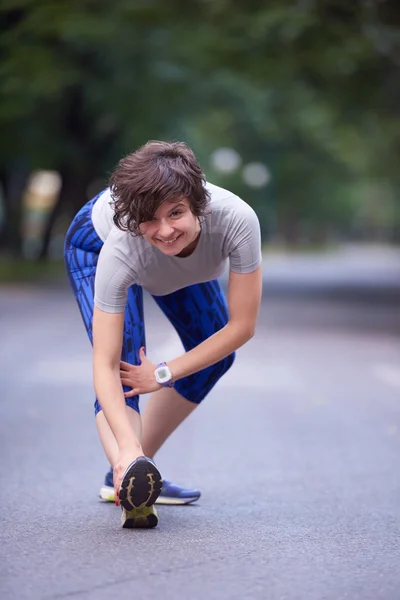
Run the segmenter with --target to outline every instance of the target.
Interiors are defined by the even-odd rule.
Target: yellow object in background
[[[57,171],[36,171],[30,176],[23,198],[23,215],[21,223],[21,233],[23,240],[22,249],[24,257],[28,259],[36,259],[40,252],[43,237],[47,220],[50,214],[58,200],[62,184],[61,177]]]

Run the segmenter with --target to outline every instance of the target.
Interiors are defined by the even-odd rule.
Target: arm
[[[245,274],[230,273],[228,297],[228,306],[230,317],[227,325],[193,349],[181,356],[168,362],[174,381],[194,373],[214,364],[223,359],[248,341],[254,334],[261,300],[262,288],[262,268],[258,267],[255,271]],[[137,394],[143,394],[161,389],[154,376],[155,366],[146,356],[142,347],[139,354],[141,361],[141,366],[135,366],[122,361],[120,375],[123,384],[132,387],[131,391],[124,393],[125,397],[131,397]]]
[[[254,335],[262,294],[262,267],[260,266],[255,271],[245,274],[238,274],[231,271],[229,279],[228,300],[229,320],[226,326],[206,340],[185,354],[173,360],[168,362],[174,380],[190,375],[220,361],[244,344]]]
[[[123,333],[124,313],[107,313],[95,306],[93,318],[93,370],[95,391],[107,421],[117,441],[120,452],[136,449],[139,444],[129,421],[126,410],[126,406],[119,372]]]
[[[259,221],[255,211],[240,199],[235,197],[230,200],[232,207],[227,217],[227,231],[226,248],[230,263],[230,271],[228,297],[229,320],[227,325],[193,349],[181,356],[168,362],[174,381],[197,372],[218,362],[246,343],[254,334],[262,295],[261,236]],[[157,366],[149,361],[141,348],[140,354],[141,366],[135,366],[121,361],[121,379],[123,384],[132,387],[131,391],[125,393],[126,397],[155,391],[161,387],[155,380],[154,371]]]

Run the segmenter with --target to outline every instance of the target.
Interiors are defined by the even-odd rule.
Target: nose
[[[163,220],[162,222],[161,220],[158,230],[158,236],[163,239],[167,239],[171,237],[174,232],[174,230],[167,220]]]

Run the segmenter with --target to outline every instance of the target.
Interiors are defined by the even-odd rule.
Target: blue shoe
[[[113,470],[114,469],[110,468],[105,477],[104,484],[100,489],[99,496],[101,499],[107,502],[115,502],[115,496],[113,482]]]
[[[178,485],[166,480],[163,480],[162,490],[155,504],[176,505],[187,505],[196,502],[200,498],[201,494],[199,490],[187,488]]]
[[[156,501],[155,504],[176,505],[183,505],[190,504],[197,501],[201,495],[201,491],[194,489],[190,489],[179,486],[169,481],[164,480],[162,486],[161,492]],[[114,502],[115,500],[113,481],[113,470],[110,468],[105,477],[104,485],[100,489],[99,495],[102,500],[109,502]]]

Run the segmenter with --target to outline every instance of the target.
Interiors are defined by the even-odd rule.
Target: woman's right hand
[[[137,457],[143,454],[130,450],[128,451],[120,451],[118,458],[113,468],[113,475],[115,498],[115,504],[119,507],[119,492],[124,474],[129,466]]]

